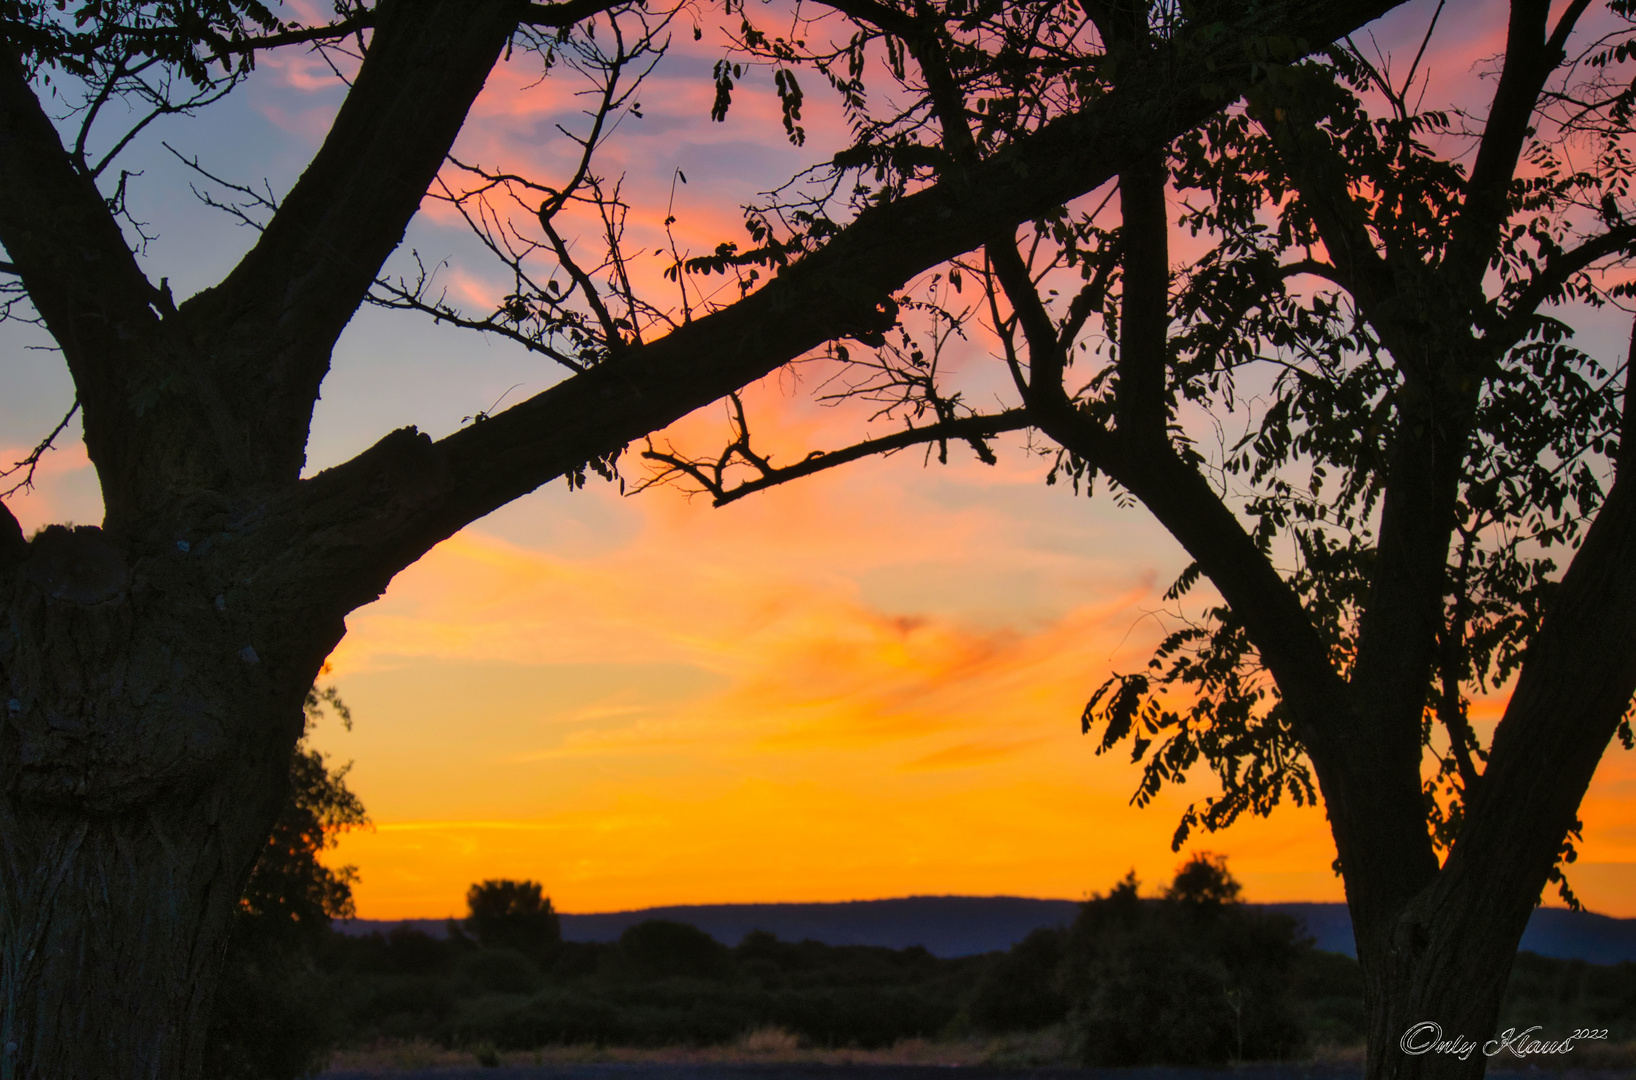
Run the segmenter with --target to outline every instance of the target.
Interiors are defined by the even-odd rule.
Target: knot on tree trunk
[[[104,539],[100,529],[93,526],[49,525],[30,543],[28,560],[22,566],[22,575],[51,599],[89,606],[105,603],[122,597],[130,586],[131,576],[122,554]]]

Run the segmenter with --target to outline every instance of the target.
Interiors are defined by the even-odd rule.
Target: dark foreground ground
[[[445,1066],[407,1071],[330,1070],[320,1075],[319,1080],[367,1080],[389,1076],[396,1080],[1354,1080],[1362,1076],[1361,1069],[1313,1065],[1254,1065],[1223,1069],[1183,1068],[1080,1069],[1076,1068],[1001,1068],[982,1066],[772,1064],[648,1064],[600,1063],[486,1067],[476,1066]],[[1550,1080],[1636,1080],[1636,1069],[1489,1069],[1489,1077]]]

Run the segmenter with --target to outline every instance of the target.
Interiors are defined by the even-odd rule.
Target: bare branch
[[[250,215],[253,209],[274,213],[278,208],[278,201],[265,181],[263,189],[259,191],[251,186],[230,181],[216,175],[203,167],[196,156],[190,159],[184,156],[167,142],[161,142],[162,146],[186,167],[213,183],[244,195],[248,199],[246,203],[220,202],[208,192],[201,192],[196,188],[191,189],[204,204],[234,217],[242,224],[259,231],[264,231],[265,223]]]
[[[23,459],[0,471],[0,480],[22,472],[23,476],[10,487],[0,493],[0,498],[12,495],[18,491],[32,488],[34,475],[40,460],[47,451],[53,448],[54,441],[68,425],[79,409],[80,404],[77,397],[71,408],[55,428]]]
[[[592,16],[622,5],[608,3],[604,0],[567,0],[561,3],[531,3],[518,21],[523,25],[559,28],[569,27]]]
[[[1617,479],[1556,589],[1526,658],[1493,739],[1482,783],[1466,805],[1466,821],[1435,887],[1440,897],[1462,888],[1475,888],[1485,895],[1539,896],[1564,838],[1576,822],[1579,803],[1636,690],[1636,479],[1627,470]],[[1551,783],[1538,783],[1543,768],[1548,770]]]
[[[328,41],[355,35],[376,25],[379,10],[371,8],[332,23],[248,37],[234,41],[222,39],[214,45],[216,53],[223,56],[276,48],[296,44]],[[569,0],[558,4],[530,3],[518,20],[521,25],[562,28],[608,9],[609,5],[599,0]]]
[[[1321,131],[1312,126],[1293,101],[1261,104],[1258,121],[1274,144],[1319,233],[1330,260],[1330,278],[1352,293],[1366,309],[1392,295],[1394,284],[1387,257],[1382,257],[1369,233],[1365,214],[1349,189],[1343,160]]]
[[[536,353],[546,356],[576,372],[585,371],[587,365],[554,348],[538,336],[524,332],[501,321],[499,312],[482,319],[475,319],[464,316],[441,297],[434,300],[425,299],[430,286],[430,277],[421,265],[420,278],[413,289],[402,281],[394,282],[383,278],[376,281],[377,291],[369,294],[368,302],[379,307],[414,311],[431,316],[435,322],[446,322],[460,328],[498,335]],[[418,265],[420,258],[417,251],[415,258]]]
[[[424,0],[392,4],[381,13],[360,72],[319,152],[269,220],[257,243],[221,284],[190,299],[182,310],[196,333],[219,333],[244,347],[221,350],[221,364],[238,363],[242,369],[217,373],[223,385],[257,389],[250,440],[258,466],[284,481],[298,476],[311,406],[327,367],[331,346],[375,282],[383,262],[400,241],[481,88],[516,25],[517,5],[501,0],[480,3]]]
[[[192,94],[179,101],[172,101],[167,90],[148,87],[140,78],[135,79],[137,95],[149,101],[152,106],[145,115],[122,134],[94,165],[87,163],[80,155],[84,147],[76,147],[76,158],[92,177],[100,176],[143,130],[161,117],[190,113],[222,99],[235,88],[239,80],[238,76],[230,76],[211,87]],[[90,125],[89,117],[82,131],[82,140]]]
[[[1067,413],[1072,407],[1062,381],[1070,342],[1060,341],[1058,331],[1039,296],[1037,287],[1014,240],[996,237],[990,240],[985,249],[993,267],[995,276],[1003,287],[1029,348],[1029,371],[1024,393],[1025,403],[1038,415]],[[1097,424],[1095,430],[1086,432],[1076,442],[1099,441],[1107,435]],[[1099,456],[1085,454],[1094,461]]]
[[[367,9],[337,22],[253,36],[234,41],[223,39],[214,45],[216,53],[221,56],[250,52],[297,44],[326,41],[345,37],[376,26],[377,9]]]
[[[887,455],[911,446],[958,441],[970,443],[981,458],[992,464],[992,454],[980,441],[1004,432],[1026,429],[1032,423],[1025,409],[1014,409],[995,414],[967,416],[916,427],[912,426],[891,435],[866,440],[840,450],[810,453],[796,465],[778,468],[748,451],[748,429],[740,428],[742,435],[716,463],[705,463],[650,449],[643,451],[641,457],[667,465],[668,469],[689,476],[713,497],[713,506],[722,506],[759,491],[871,456]],[[723,480],[728,454],[737,453],[760,471],[756,478],[728,487]],[[666,481],[666,473],[662,473],[636,490]],[[742,410],[738,420],[742,426]]]
[[[551,244],[559,263],[572,279],[599,321],[604,337],[605,345],[611,355],[625,344],[612,315],[602,300],[599,290],[589,276],[573,259],[564,241],[542,209],[539,219],[541,227]]]
[[[1480,776],[1470,753],[1470,746],[1476,740],[1466,715],[1461,688],[1467,667],[1466,640],[1470,615],[1470,575],[1475,533],[1466,531],[1462,537],[1458,565],[1451,590],[1454,596],[1453,610],[1443,633],[1439,660],[1441,691],[1436,704],[1437,714],[1449,737],[1451,752],[1456,761],[1464,795],[1467,799],[1475,792]]]
[[[142,274],[105,201],[88,176],[76,168],[15,58],[0,57],[0,239],[36,310],[62,348],[82,403],[107,401],[111,408],[86,422],[87,445],[100,465],[113,465],[125,442],[128,392],[117,358],[125,356],[135,342],[150,338],[159,329],[160,315],[151,305],[159,294]]]

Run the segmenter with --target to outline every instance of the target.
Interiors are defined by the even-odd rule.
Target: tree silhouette
[[[542,887],[538,882],[497,879],[472,885],[467,894],[468,912],[464,925],[484,947],[513,949],[539,964],[548,964],[561,942],[560,922],[549,898],[542,895]]]
[[[1304,1037],[1291,994],[1294,972],[1311,946],[1298,940],[1293,918],[1249,908],[1237,901],[1239,886],[1222,859],[1197,854],[1181,867],[1161,899],[1142,899],[1133,873],[1107,894],[1087,900],[1067,935],[1061,979],[1067,990],[1070,1023],[1081,1060],[1092,1066],[1216,1063],[1290,1058],[1304,1049]]]
[[[1149,505],[1194,553],[1280,686],[1282,713],[1244,712],[1251,762],[1268,761],[1281,785],[1307,752],[1335,822],[1379,1027],[1371,1070],[1469,1070],[1481,1066],[1393,1057],[1387,1029],[1409,1012],[1481,1027],[1494,962],[1466,964],[1465,951],[1511,945],[1629,692],[1629,485],[1612,487],[1538,622],[1511,709],[1534,715],[1571,701],[1566,721],[1520,720],[1494,745],[1443,877],[1421,833],[1421,662],[1442,593],[1441,531],[1458,482],[1383,489],[1381,630],[1361,634],[1356,666],[1333,658],[1321,609],[1317,623],[1166,425],[1174,396],[1226,375],[1207,364],[1167,369],[1163,149],[1241,99],[1303,91],[1300,61],[1397,5],[1392,0],[1067,6],[1050,0],[957,0],[900,7],[874,0],[829,0],[821,35],[771,38],[735,7],[742,47],[773,66],[786,135],[802,141],[800,71],[817,71],[838,93],[858,142],[818,168],[813,189],[748,217],[751,247],[673,263],[665,297],[642,294],[619,245],[628,204],[593,161],[667,37],[672,15],[595,0],[385,0],[341,5],[332,24],[286,25],[255,0],[131,1],[78,6],[14,0],[0,4],[0,312],[39,320],[61,348],[106,509],[102,524],[24,534],[9,510],[0,514],[0,956],[0,1075],[191,1077],[201,1068],[204,1027],[240,896],[283,805],[306,693],[354,609],[379,597],[395,574],[466,524],[554,479],[609,475],[626,445],[814,350],[874,358],[882,394],[907,389],[922,427],[875,438],[850,455],[933,440],[972,441],[1030,425]],[[139,267],[118,156],[153,118],[207,106],[271,48],[351,49],[359,64],[325,142],[291,190],[277,197],[245,187],[216,201],[261,229],[245,256],[218,284],[181,300]],[[531,349],[566,369],[562,383],[435,441],[409,427],[319,475],[301,478],[311,414],[338,336],[362,302],[415,309]],[[1474,213],[1448,246],[1455,287],[1365,261],[1348,281],[1373,319],[1389,289],[1533,332],[1533,310],[1595,245],[1564,261],[1527,239],[1538,274],[1495,309],[1471,304],[1506,213],[1516,154],[1556,48],[1541,0],[1518,0],[1498,101],[1472,171]],[[587,80],[596,103],[556,175],[534,181],[447,156],[479,90],[502,61]],[[922,309],[906,283],[988,244],[986,259],[945,266],[939,280],[987,287],[1018,378],[1021,407],[983,416],[942,391],[931,354],[902,337]],[[514,273],[514,289],[493,312],[456,311],[421,278],[382,270],[427,193],[464,213]],[[1413,325],[1399,339],[1423,347],[1402,439],[1387,438],[1399,475],[1458,458],[1470,426],[1429,424],[1414,409],[1494,383],[1452,374],[1437,358],[1483,359]],[[1019,223],[1053,238],[1040,258],[1091,258],[1090,290],[1055,323],[1014,243]],[[1120,304],[1118,368],[1083,395],[1065,388],[1066,348],[1103,301]],[[1124,241],[1065,205],[1124,176]],[[1560,761],[1560,778],[1527,800],[1509,762]],[[717,65],[715,115],[725,116],[743,67]],[[1449,971],[1482,971],[1483,991],[1451,1003]],[[698,287],[711,274],[735,275],[738,296],[714,301]],[[908,94],[869,95],[878,60]],[[773,479],[834,464],[842,455],[816,458]]]
[[[1484,1042],[1494,1028],[1515,947],[1545,884],[1564,880],[1580,827],[1576,812],[1603,752],[1616,736],[1629,748],[1636,673],[1636,498],[1630,356],[1594,356],[1573,340],[1573,307],[1628,306],[1636,213],[1630,197],[1636,5],[1514,1],[1487,107],[1425,108],[1424,44],[1408,65],[1347,42],[1268,66],[1238,105],[1127,158],[1102,201],[1043,209],[899,295],[900,326],[865,352],[835,348],[834,396],[865,399],[891,430],[781,465],[757,450],[736,398],[726,448],[705,456],[649,445],[657,481],[678,481],[724,502],[872,454],[964,443],[992,462],[991,435],[1023,426],[1053,463],[1047,481],[1146,507],[1192,559],[1165,597],[1179,621],[1144,671],[1117,674],[1091,694],[1081,722],[1103,751],[1127,747],[1142,766],[1138,805],[1204,766],[1221,788],[1188,808],[1173,843],[1291,801],[1325,803],[1351,908],[1370,1019],[1370,1076],[1480,1074],[1482,1056],[1405,1056],[1397,1040],[1416,1021]],[[1196,65],[1180,44],[1241,7],[1115,1],[980,33],[925,11],[846,4],[913,58],[894,88],[922,104],[869,125],[844,160],[874,169],[866,197],[901,206],[917,183],[954,184],[1008,155],[1070,102],[1144,86],[1155,64]],[[963,339],[988,340],[1013,389],[994,409],[978,410],[943,355]],[[837,75],[834,55],[768,37],[745,29],[744,53]],[[1066,59],[1089,22],[1104,53],[1090,86]],[[1509,692],[1504,718],[1489,736],[1468,719],[1472,696]],[[1182,228],[1204,252],[1176,268],[1169,246]],[[1197,586],[1215,593],[1183,609]]]
[[[1199,851],[1178,869],[1172,882],[1165,892],[1165,898],[1201,908],[1219,907],[1240,902],[1241,886],[1227,869],[1225,856],[1216,856]]]

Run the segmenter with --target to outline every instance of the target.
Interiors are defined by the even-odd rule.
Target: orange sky
[[[1076,722],[1086,696],[1111,670],[1136,670],[1166,623],[1158,597],[1181,563],[1175,545],[1142,515],[1046,488],[1020,453],[994,471],[975,464],[928,472],[907,458],[871,463],[715,511],[665,490],[623,500],[606,484],[570,494],[560,484],[469,529],[404,574],[384,600],[353,615],[334,673],[361,719],[352,735],[325,734],[322,745],[357,762],[354,779],[380,826],[345,840],[340,853],[365,869],[359,908],[372,916],[454,912],[466,883],[486,875],[541,879],[564,911],[595,911],[666,903],[854,899],[934,892],[1082,897],[1134,867],[1145,881],[1165,881],[1178,859],[1168,846],[1183,801],[1174,795],[1143,811],[1127,805],[1137,772],[1123,755],[1098,758]],[[1229,854],[1252,899],[1340,899],[1322,812],[1291,809],[1199,843]],[[1612,753],[1586,803],[1586,862],[1575,880],[1593,908],[1629,915],[1636,856],[1636,755]]]
[[[1127,804],[1138,774],[1126,756],[1097,757],[1077,722],[1086,697],[1113,671],[1137,670],[1171,621],[1160,598],[1185,560],[1148,515],[1044,486],[1045,463],[1013,439],[995,469],[964,459],[925,469],[918,454],[867,462],[716,510],[666,489],[626,499],[600,480],[578,493],[555,484],[470,527],[399,576],[382,600],[353,614],[332,675],[355,714],[355,731],[321,728],[316,744],[344,762],[377,827],[344,838],[337,857],[360,867],[359,914],[377,918],[456,914],[472,880],[521,876],[542,881],[560,910],[583,912],[679,903],[834,900],[945,893],[1082,897],[1134,869],[1148,883],[1165,881],[1181,858],[1168,845],[1182,806],[1210,789],[1199,783],[1140,812]],[[845,134],[810,86],[806,149],[783,145],[770,85],[739,92],[728,124],[705,123],[717,39],[695,45],[684,27],[676,60],[643,95],[646,118],[612,143],[609,168],[627,169],[638,242],[653,240],[675,168],[690,176],[678,199],[679,237],[697,253],[740,233],[738,208]],[[315,420],[312,468],[342,460],[403,423],[441,435],[509,389],[514,401],[558,377],[529,358],[414,320],[365,311],[344,338]],[[1291,808],[1192,845],[1226,853],[1252,900],[1340,899],[1323,812]],[[287,183],[325,126],[338,95],[327,70],[297,57],[268,59],[231,123],[262,126],[256,166]],[[1574,882],[1592,909],[1636,917],[1636,755],[1610,750],[1585,802],[1586,837]],[[551,80],[530,90],[527,70],[507,67],[493,79],[459,151],[491,165],[546,165],[577,103]],[[851,417],[810,404],[811,371],[769,379],[748,393],[753,419],[788,459],[857,431]],[[9,502],[25,525],[100,518],[95,480],[77,444],[49,456],[37,491]],[[164,260],[188,255],[202,285],[248,240],[210,224],[171,228],[147,256],[159,272],[179,276]],[[1487,42],[1467,21],[1431,59],[1465,78]],[[445,275],[454,295],[491,296],[504,282],[479,261],[457,261]],[[462,244],[441,213],[412,228],[409,243],[438,258]],[[677,441],[703,449],[722,427],[717,406],[678,424]],[[62,386],[41,375],[37,416],[59,409]],[[12,426],[0,451],[14,460],[37,432]],[[980,350],[955,359],[985,378]]]

